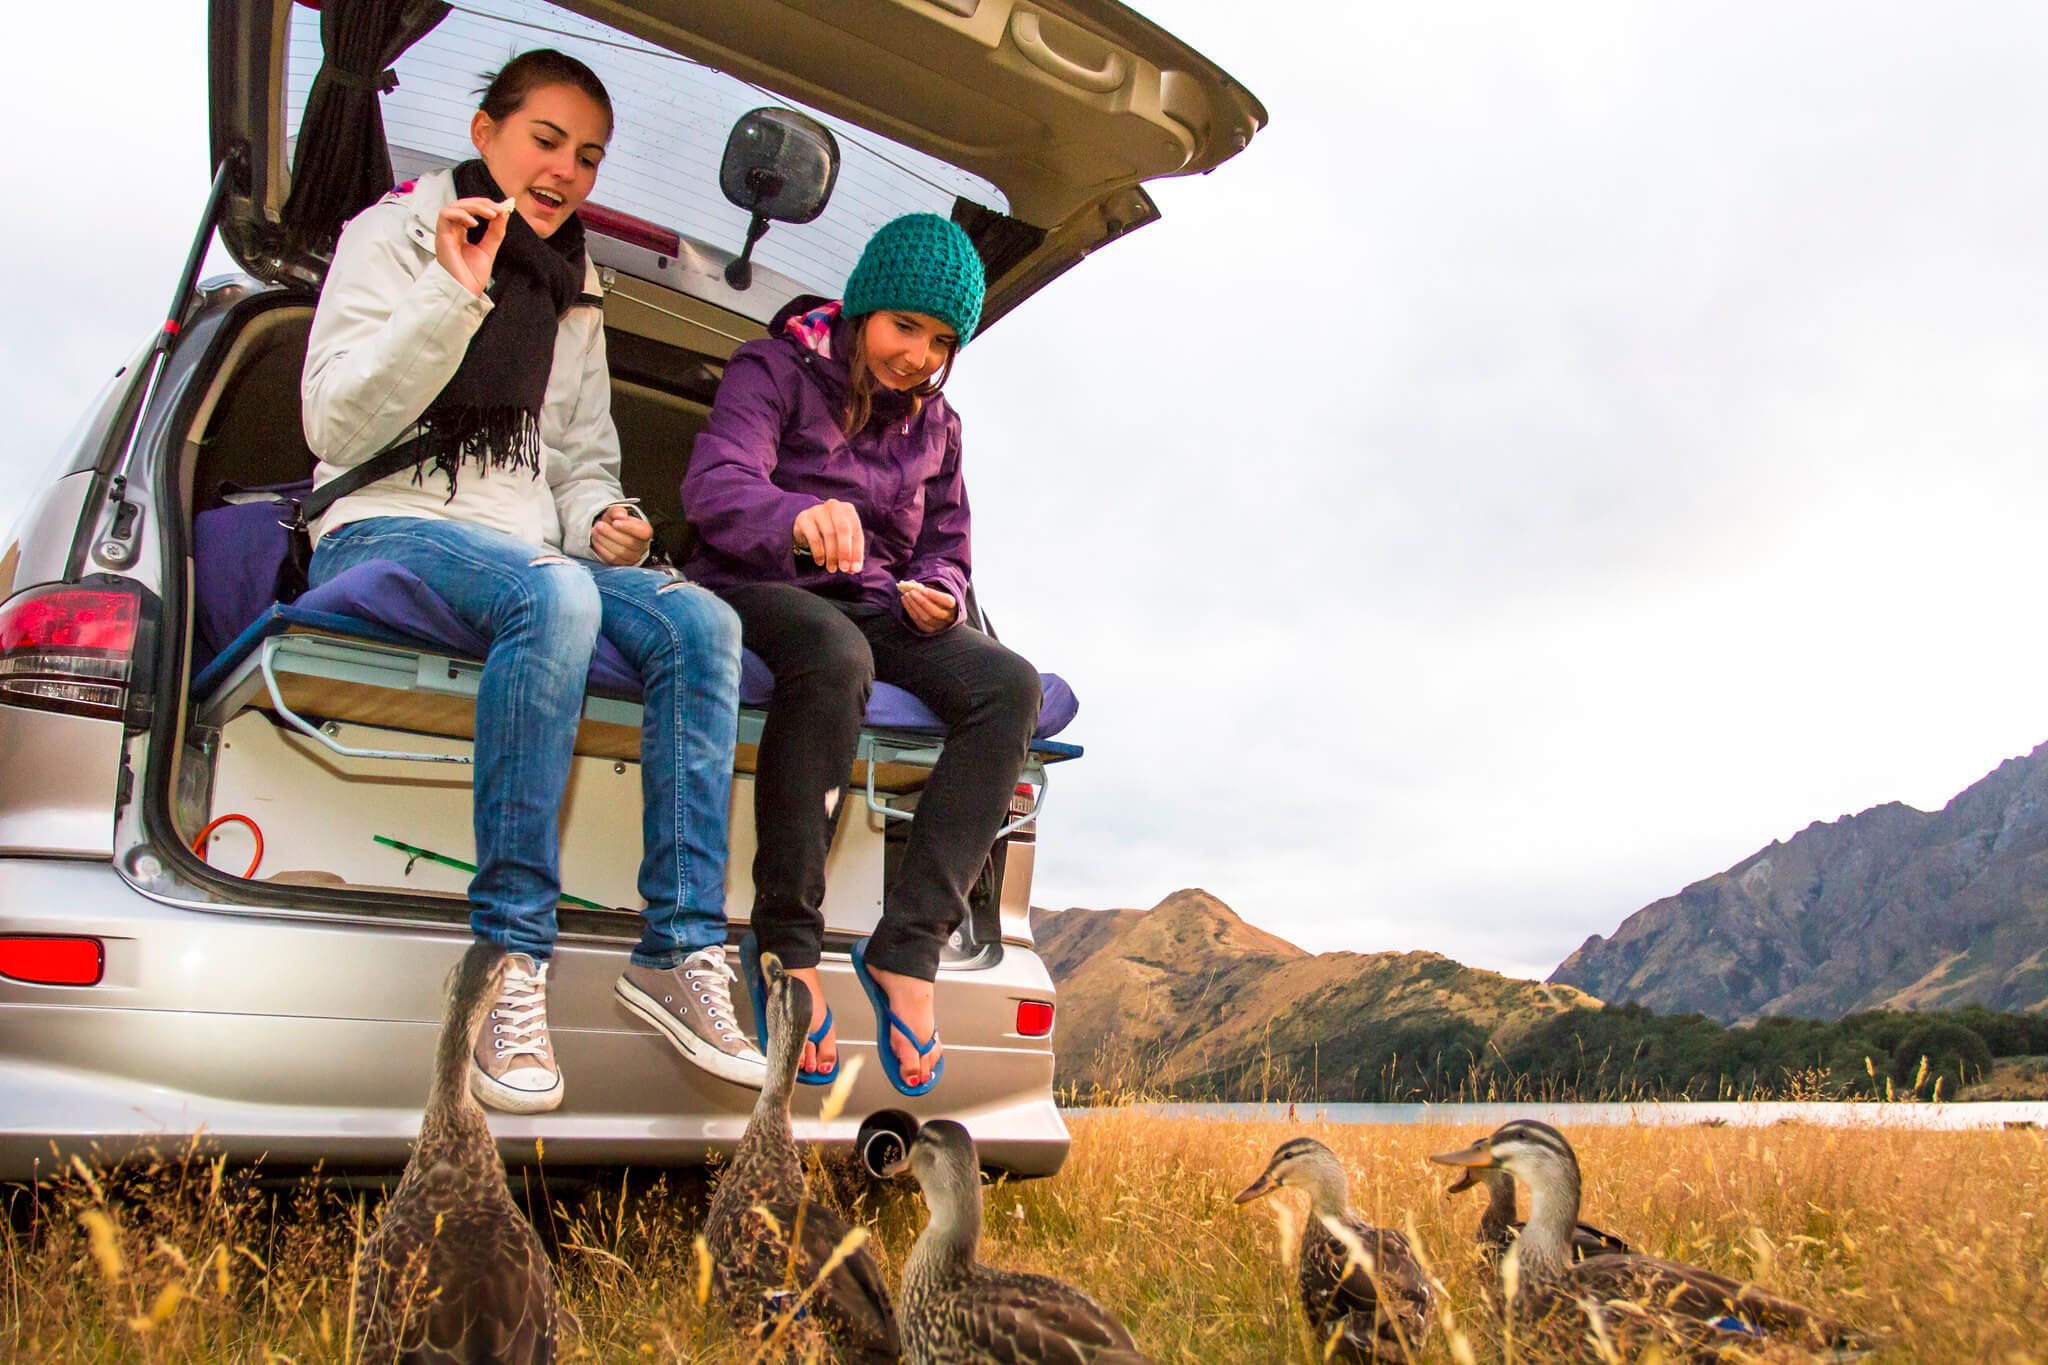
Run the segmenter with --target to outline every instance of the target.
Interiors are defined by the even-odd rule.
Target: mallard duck
[[[1749,1353],[1774,1342],[1847,1353],[1867,1349],[1867,1339],[1799,1304],[1701,1268],[1630,1252],[1606,1252],[1575,1262],[1573,1253],[1581,1193],[1580,1168],[1571,1146],[1559,1131],[1541,1122],[1518,1119],[1463,1151],[1435,1155],[1430,1160],[1470,1170],[1501,1169],[1530,1187],[1532,1214],[1501,1263],[1503,1295],[1512,1296],[1516,1317],[1551,1338],[1556,1349],[1593,1355],[1596,1335],[1617,1348],[1656,1339],[1711,1360],[1727,1352]]]
[[[1284,1187],[1303,1189],[1309,1194],[1309,1217],[1305,1220],[1299,1253],[1299,1288],[1302,1306],[1320,1348],[1329,1347],[1328,1359],[1351,1361],[1404,1361],[1412,1358],[1431,1327],[1434,1294],[1429,1279],[1402,1233],[1372,1225],[1348,1209],[1346,1172],[1334,1152],[1316,1140],[1303,1137],[1283,1142],[1273,1153],[1264,1172],[1233,1201],[1242,1205]],[[1367,1264],[1359,1265],[1346,1238],[1353,1240]]]
[[[1495,1262],[1520,1234],[1524,1225],[1516,1218],[1517,1200],[1515,1180],[1505,1169],[1497,1167],[1465,1167],[1445,1192],[1453,1194],[1482,1185],[1486,1188],[1488,1197],[1476,1234],[1482,1257],[1490,1264]],[[1592,1255],[1629,1252],[1632,1248],[1622,1239],[1584,1222],[1576,1222],[1572,1233],[1572,1256],[1575,1261]]]
[[[1064,1365],[1148,1365],[1124,1325],[1082,1292],[1052,1277],[992,1268],[975,1260],[983,1219],[978,1157],[970,1133],[956,1121],[936,1120],[924,1124],[893,1171],[909,1170],[919,1182],[930,1215],[908,1258],[902,1288],[902,1321],[906,1359],[913,1365],[1007,1365],[1042,1362]]]
[[[809,1198],[791,1122],[790,1105],[812,1005],[807,986],[787,974],[776,955],[765,952],[759,959],[766,986],[768,1061],[765,1084],[737,1150],[716,1188],[706,1223],[706,1238],[722,1298],[747,1321],[772,1321],[808,1289],[851,1229],[844,1217]],[[897,1318],[874,1255],[863,1245],[842,1261],[809,1296],[800,1312],[820,1327],[841,1360],[856,1365],[900,1360]]]
[[[364,1362],[545,1362],[554,1359],[558,1335],[558,1302],[551,1269],[536,1233],[513,1201],[482,1107],[470,1093],[468,1081],[476,1033],[497,998],[506,960],[503,948],[478,940],[465,954],[454,975],[420,1134],[397,1189],[384,1206],[378,1228],[363,1244],[354,1292],[355,1333]]]

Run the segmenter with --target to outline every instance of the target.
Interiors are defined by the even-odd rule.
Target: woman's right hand
[[[456,199],[440,210],[436,225],[436,258],[448,274],[475,296],[482,297],[489,285],[496,256],[505,236],[511,211],[504,202],[478,197]],[[480,242],[471,243],[468,238],[469,231],[480,223],[488,224]]]
[[[793,526],[793,542],[796,549],[808,553],[814,563],[829,572],[857,573],[861,570],[864,551],[864,535],[858,515],[851,503],[831,498],[807,508],[796,517]]]

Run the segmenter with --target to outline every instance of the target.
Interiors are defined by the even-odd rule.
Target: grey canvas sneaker
[[[730,986],[738,977],[726,963],[724,945],[714,945],[691,954],[675,968],[661,969],[629,963],[614,990],[626,1007],[660,1031],[688,1060],[714,1076],[757,1091],[765,1086],[766,1058],[741,1034],[734,1015]]]
[[[522,953],[507,954],[507,964],[498,999],[478,1035],[470,1078],[472,1092],[482,1104],[505,1112],[527,1114],[554,1110],[564,1101],[565,1085],[553,1054],[546,1018],[546,982],[548,965]]]

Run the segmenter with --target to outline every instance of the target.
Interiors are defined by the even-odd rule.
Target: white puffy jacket
[[[409,431],[453,376],[492,303],[469,293],[435,259],[435,224],[439,211],[455,198],[452,172],[442,169],[387,195],[351,220],[340,236],[312,323],[302,383],[303,424],[308,445],[318,458],[315,486],[380,452]],[[316,536],[351,522],[377,516],[407,516],[466,522],[496,529],[548,550],[590,558],[590,525],[607,507],[629,503],[619,484],[620,447],[610,412],[610,389],[601,308],[578,303],[562,318],[539,426],[543,449],[542,479],[523,471],[463,466],[452,502],[446,476],[429,470],[417,486],[409,469],[340,498],[316,525]],[[598,272],[586,255],[585,295],[601,296]]]

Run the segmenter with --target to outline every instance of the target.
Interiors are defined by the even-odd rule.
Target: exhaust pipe
[[[855,1150],[864,1169],[875,1179],[890,1179],[889,1169],[904,1158],[920,1126],[913,1117],[899,1110],[882,1110],[869,1115],[860,1125],[855,1138]]]

